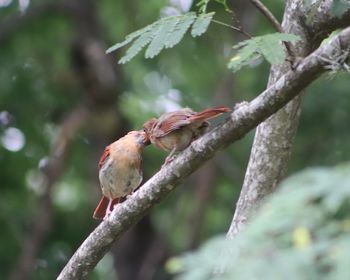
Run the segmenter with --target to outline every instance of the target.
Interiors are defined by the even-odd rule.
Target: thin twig
[[[246,32],[240,27],[236,27],[222,22],[220,21],[214,20],[214,19],[211,21],[220,25],[228,27],[244,35],[249,38],[252,38],[252,36]]]
[[[283,30],[279,22],[272,13],[263,3],[258,0],[250,0],[254,6],[256,6],[259,11],[268,19],[276,31],[283,33]]]

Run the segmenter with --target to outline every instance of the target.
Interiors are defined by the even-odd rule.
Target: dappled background
[[[265,62],[259,62],[234,74],[229,71],[226,65],[233,52],[232,45],[245,38],[230,28],[212,23],[207,33],[196,39],[187,35],[180,44],[151,60],[140,55],[125,65],[116,64],[125,49],[107,56],[104,51],[111,45],[124,39],[125,35],[157,20],[160,16],[180,13],[196,7],[190,0],[113,1],[109,0],[44,1],[36,0],[0,0],[0,179],[1,185],[0,208],[0,276],[11,279],[53,279],[79,245],[99,222],[92,219],[92,213],[100,197],[97,170],[98,159],[105,146],[130,130],[141,128],[144,121],[151,117],[186,106],[198,110],[215,105],[226,105],[233,108],[234,104],[243,100],[251,100],[263,90],[267,82],[270,66]],[[189,178],[185,183],[150,212],[114,246],[93,272],[89,279],[141,279],[172,279],[165,267],[166,261],[171,257],[198,247],[205,240],[228,229],[243,180],[253,137],[252,133],[220,153]],[[349,77],[343,73],[336,76],[325,76],[307,89],[301,120],[290,165],[289,174],[317,165],[328,166],[348,160],[350,156],[350,112]],[[272,28],[248,1],[228,1],[244,29],[254,36],[273,32]],[[144,153],[144,167],[145,179],[149,178],[160,168],[166,154],[150,146]],[[238,24],[219,2],[209,4],[209,10],[216,11],[216,18],[233,25]],[[263,1],[280,20],[283,13],[284,1]]]

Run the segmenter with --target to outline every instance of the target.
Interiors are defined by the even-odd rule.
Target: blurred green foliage
[[[168,263],[168,268],[175,272],[183,271],[177,278],[184,280],[221,279],[315,279],[348,279],[350,275],[349,261],[350,257],[350,187],[350,164],[346,163],[333,168],[311,168],[290,177],[282,184],[280,189],[268,199],[257,215],[245,229],[235,239],[228,239],[223,236],[214,238],[205,243],[198,251],[188,254],[183,257],[171,259]]]
[[[341,17],[344,13],[349,7],[350,3],[348,1],[344,0],[334,0],[332,4],[332,10],[331,10],[334,15],[338,17]]]
[[[0,40],[0,178],[2,193],[0,197],[0,276],[6,278],[13,269],[22,248],[25,237],[30,233],[43,191],[40,187],[43,179],[39,166],[48,154],[65,116],[85,98],[86,91],[74,69],[73,44],[79,38],[77,23],[63,13],[45,13],[12,32],[6,40]],[[118,69],[123,73],[122,92],[114,96],[112,107],[123,114],[130,125],[130,129],[139,129],[144,121],[165,111],[185,106],[198,110],[212,105],[223,104],[233,107],[236,102],[252,99],[265,88],[269,72],[269,65],[265,62],[243,69],[234,75],[226,67],[227,62],[233,54],[232,46],[242,39],[229,28],[212,23],[204,35],[195,39],[187,34],[178,46],[161,52],[155,59],[146,60],[140,55]],[[64,174],[53,187],[52,197],[54,208],[52,227],[37,258],[34,279],[53,279],[74,251],[97,224],[91,216],[100,194],[97,177],[98,155],[104,150],[95,143],[100,131],[91,125],[78,131],[74,138],[64,170]],[[344,74],[331,79],[325,76],[308,88],[304,99],[303,112],[292,158],[290,172],[294,172],[312,165],[331,165],[350,159],[349,134],[350,112],[349,77]],[[210,187],[210,196],[206,204],[202,227],[197,237],[200,242],[212,236],[227,231],[243,179],[253,137],[253,131],[243,139],[222,152],[213,160],[211,168],[215,169],[215,176]],[[196,211],[199,185],[198,177],[203,176],[200,169],[186,183],[158,205],[150,214],[153,226],[165,240],[171,254],[179,254],[189,248],[193,217]],[[107,47],[123,39],[126,35],[155,21],[169,2],[164,0],[136,1],[122,1],[102,0],[95,3],[95,13],[102,27],[101,36]],[[252,22],[249,32],[255,36],[274,32],[267,21],[250,6],[234,2],[232,7],[243,24]],[[160,167],[166,154],[150,146],[145,152],[144,166],[146,179],[153,175]],[[93,272],[89,279],[113,279],[111,255],[108,255]],[[210,0],[207,12],[214,11],[217,18],[232,25],[231,17],[219,3]],[[10,1],[9,6],[0,8],[0,19],[6,19],[18,13],[17,1]],[[16,141],[7,137],[10,128],[17,128],[24,137],[24,141],[15,152],[12,148]],[[263,1],[278,18],[282,18],[284,1]],[[103,140],[103,144],[108,144],[118,132],[112,130]],[[32,0],[28,9],[47,2]],[[116,64],[120,54],[113,54],[113,58]],[[97,126],[103,126],[102,120]]]

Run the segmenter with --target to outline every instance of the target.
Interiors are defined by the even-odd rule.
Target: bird
[[[98,219],[106,219],[112,211],[115,204],[121,202],[121,199],[130,194],[140,185],[143,178],[142,167],[142,150],[150,143],[146,133],[142,130],[140,131],[131,131],[126,135],[106,147],[101,157],[98,165],[99,173],[99,179],[102,192],[102,197],[93,214],[93,218]]]
[[[189,108],[183,108],[176,111],[165,113],[158,118],[153,118],[147,121],[143,124],[143,128],[149,139],[152,144],[161,149],[170,152],[165,161],[166,164],[173,160],[173,155],[177,152],[181,151],[188,147],[192,141],[196,139],[204,133],[209,124],[207,120],[211,119],[231,110],[225,106],[218,106],[216,107],[208,108],[200,112],[196,112]]]

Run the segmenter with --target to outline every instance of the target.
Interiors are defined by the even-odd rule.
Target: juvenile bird
[[[110,214],[113,209],[114,205],[121,201],[119,200],[134,191],[140,184],[143,178],[141,164],[142,166],[142,159],[141,154],[145,146],[150,143],[146,134],[144,131],[131,131],[128,134],[106,147],[100,159],[98,167],[99,169],[99,179],[103,195],[99,203],[94,212],[93,217],[96,219],[104,219]]]
[[[231,110],[227,107],[223,106],[217,106],[219,107],[208,108],[200,112],[196,112],[189,108],[184,108],[180,110],[163,114],[157,119],[153,118],[144,123],[143,127],[151,142],[153,144],[159,148],[170,152],[165,161],[165,164],[171,161],[175,152],[181,151],[190,145],[190,143],[205,132],[205,128],[209,125],[208,120]]]

